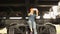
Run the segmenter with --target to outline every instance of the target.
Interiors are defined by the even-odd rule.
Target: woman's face
[[[33,8],[31,8],[30,11],[33,11]]]
[[[31,13],[33,13],[33,9],[31,7],[30,12]]]

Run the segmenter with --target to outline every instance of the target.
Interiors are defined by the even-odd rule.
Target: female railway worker
[[[28,22],[30,29],[30,30],[32,33],[34,29],[34,34],[37,34],[36,24],[35,19],[36,16],[38,16],[38,9],[36,8],[31,8],[29,13],[28,14],[29,18]]]

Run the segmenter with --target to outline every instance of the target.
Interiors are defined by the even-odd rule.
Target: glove
[[[40,16],[36,16],[36,19],[40,19]]]

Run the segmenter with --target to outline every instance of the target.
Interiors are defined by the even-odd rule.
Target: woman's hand
[[[40,16],[36,16],[36,19],[40,19]]]
[[[30,16],[30,13],[28,13],[28,16]]]

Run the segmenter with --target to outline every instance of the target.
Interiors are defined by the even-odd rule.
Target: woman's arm
[[[36,16],[38,16],[38,10],[36,10]]]
[[[30,16],[30,13],[28,13],[28,16]]]
[[[30,13],[28,13],[28,16],[33,15],[33,11],[34,10],[30,9]]]

